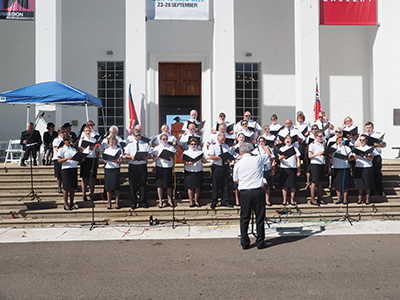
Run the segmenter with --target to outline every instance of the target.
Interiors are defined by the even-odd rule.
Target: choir
[[[86,194],[89,185],[90,198],[94,199],[94,187],[97,176],[99,149],[102,153],[105,166],[105,187],[108,203],[107,208],[112,209],[111,199],[114,195],[116,201],[115,208],[120,209],[120,166],[124,158],[128,162],[131,208],[148,207],[146,194],[147,178],[147,164],[149,160],[155,161],[155,186],[157,190],[159,208],[163,208],[163,194],[166,189],[167,206],[173,207],[174,168],[178,150],[182,150],[183,154],[179,155],[184,165],[184,186],[188,194],[190,207],[200,207],[199,198],[203,182],[203,164],[210,161],[212,186],[211,205],[212,210],[218,205],[218,192],[222,192],[221,206],[233,207],[229,201],[229,189],[231,182],[232,167],[243,158],[238,151],[241,145],[248,143],[253,156],[267,155],[269,159],[263,167],[263,175],[265,198],[265,205],[271,206],[270,192],[274,187],[274,177],[277,177],[282,194],[282,205],[297,205],[295,198],[298,177],[302,169],[307,179],[306,188],[310,188],[310,204],[317,206],[327,204],[322,197],[322,187],[325,176],[329,177],[329,188],[335,188],[337,196],[336,204],[348,204],[348,189],[353,183],[358,193],[357,203],[361,204],[365,193],[365,204],[369,204],[372,191],[384,196],[381,170],[382,166],[381,149],[385,147],[384,134],[375,131],[372,122],[365,123],[365,133],[361,133],[349,115],[345,118],[341,127],[335,128],[323,111],[319,113],[318,120],[311,124],[300,110],[296,115],[296,125],[288,118],[284,125],[278,124],[278,117],[275,113],[271,117],[271,124],[262,127],[255,121],[251,119],[251,113],[246,111],[240,121],[235,124],[226,120],[226,116],[222,111],[219,115],[219,119],[213,126],[203,153],[204,122],[197,121],[198,113],[194,109],[190,113],[191,119],[185,122],[183,127],[184,133],[178,138],[171,134],[168,125],[163,125],[158,135],[148,139],[143,133],[141,126],[137,125],[125,142],[118,135],[118,127],[113,125],[105,137],[101,137],[94,129],[94,122],[89,121],[84,128],[79,140],[75,141],[68,122],[55,133],[53,124],[48,124],[49,131],[44,137],[47,152],[46,165],[52,160],[59,193],[63,193],[65,210],[74,210],[74,194],[77,186],[76,171],[79,162],[83,200],[88,200]],[[236,204],[240,206],[238,184],[233,183]]]

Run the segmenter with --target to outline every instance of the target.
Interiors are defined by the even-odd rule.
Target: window
[[[110,126],[114,125],[118,126],[120,135],[124,133],[124,62],[98,62],[98,98],[102,100],[103,108],[99,108],[98,119],[98,128],[100,134],[105,134]],[[104,119],[103,116],[103,110],[104,112]]]
[[[260,111],[259,107],[260,87],[260,63],[236,63],[236,122],[242,120],[245,111],[250,111],[252,115],[252,119],[260,123],[260,117],[259,115]]]

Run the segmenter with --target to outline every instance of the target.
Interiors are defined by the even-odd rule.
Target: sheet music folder
[[[220,156],[222,160],[225,161],[230,160],[234,160],[234,158],[231,153],[227,152],[225,152],[219,155],[219,158]]]
[[[175,153],[169,150],[165,149],[163,149],[159,156],[161,158],[165,159],[169,161],[171,161],[170,157],[174,158],[174,155]]]
[[[148,152],[139,152],[141,151],[137,152],[136,153],[134,157],[134,160],[137,161],[144,160],[143,158],[147,156],[148,154]]]
[[[121,154],[121,150],[118,150],[116,154],[114,156],[103,153],[103,155],[102,155],[104,160],[110,161],[114,160],[118,160],[118,159]]]
[[[278,150],[278,154],[285,156],[287,157],[285,158],[288,158],[296,154],[295,149],[296,148],[292,147],[288,149],[283,152],[282,151],[278,149],[277,152]]]
[[[184,160],[188,162],[192,162],[194,163],[202,159],[203,155],[203,153],[200,154],[200,155],[194,158],[191,157],[185,154],[182,155],[182,160]]]

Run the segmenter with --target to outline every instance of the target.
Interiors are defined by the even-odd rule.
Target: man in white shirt
[[[225,134],[219,132],[217,142],[211,145],[210,146],[208,151],[209,159],[211,160],[212,178],[212,200],[211,207],[213,210],[216,206],[218,201],[218,190],[221,189],[222,191],[222,197],[221,206],[233,207],[229,202],[228,180],[229,178],[229,161],[224,161],[219,155],[226,152],[230,152],[229,146],[225,142]]]
[[[203,146],[203,142],[201,138],[201,136],[196,133],[196,128],[195,124],[191,123],[192,124],[189,124],[187,131],[183,134],[178,143],[183,150],[187,150],[188,148],[188,141],[193,137],[197,139],[199,143],[199,147],[202,148]]]
[[[248,111],[247,110],[244,114],[244,119],[236,123],[235,128],[234,127],[235,134],[238,134],[241,129],[243,128],[241,124],[242,121],[245,120],[248,122],[248,129],[255,132],[254,138],[256,139],[260,133],[262,129],[261,127],[256,121],[252,120],[251,119],[251,113]]]
[[[138,200],[137,195],[138,189],[140,193],[139,207],[148,208],[147,201],[146,193],[147,175],[147,159],[151,157],[150,148],[148,144],[141,141],[141,133],[139,129],[135,129],[133,133],[135,140],[126,146],[125,151],[125,156],[128,161],[129,165],[129,180],[130,186],[131,208],[135,210]],[[137,160],[137,152],[147,152],[148,154],[140,160]]]
[[[107,137],[103,139],[102,143],[102,147],[104,150],[109,147],[109,146],[108,142],[111,137],[116,137],[117,141],[117,145],[121,147],[121,144],[122,140],[118,135],[119,130],[117,126],[115,125],[111,125],[109,129],[109,133]]]
[[[233,175],[233,180],[238,183],[239,196],[241,208],[240,219],[241,243],[243,249],[248,249],[250,245],[250,241],[248,235],[248,227],[251,216],[251,211],[254,210],[256,215],[257,237],[256,244],[258,249],[264,248],[265,230],[264,226],[265,210],[265,193],[263,189],[263,166],[268,163],[269,159],[268,154],[264,154],[259,156],[250,156],[251,148],[248,143],[244,143],[239,147],[239,151],[242,157],[234,166]],[[268,153],[268,147],[266,146],[264,150]]]

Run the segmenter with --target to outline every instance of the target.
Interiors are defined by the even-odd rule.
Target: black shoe
[[[245,250],[250,249],[250,244],[244,244],[246,245],[242,245],[242,249]]]
[[[317,202],[321,205],[327,205],[327,203],[322,200]]]
[[[131,207],[133,210],[136,209],[136,204],[132,204]]]
[[[210,206],[211,209],[215,209],[216,208],[216,204],[213,204],[213,202]]]
[[[25,162],[21,161],[20,166],[26,166]]]
[[[319,204],[318,203],[314,203],[311,201],[310,200],[310,204],[315,206],[319,206]]]
[[[223,204],[222,206],[228,207],[231,208],[234,206],[232,205],[228,203],[229,204]]]
[[[269,204],[265,204],[268,206],[272,206],[272,204],[270,202]]]
[[[60,190],[59,189],[58,194],[63,194],[63,192],[64,191]]]
[[[148,206],[145,202],[144,204],[141,204],[140,207],[144,208],[148,208]]]
[[[35,160],[33,163],[33,166],[37,166],[37,162]]]
[[[262,242],[257,245],[257,249],[260,249],[258,250],[266,248],[266,246],[264,242]]]
[[[70,207],[66,208],[64,205],[64,210],[69,211],[72,209]]]
[[[73,205],[71,206],[70,204],[70,210],[77,210],[77,208]]]
[[[168,206],[171,207],[175,207],[174,204],[167,203]]]
[[[196,204],[197,207],[201,207],[201,204]]]
[[[192,208],[196,206],[195,204],[191,204],[191,205],[188,206]]]

